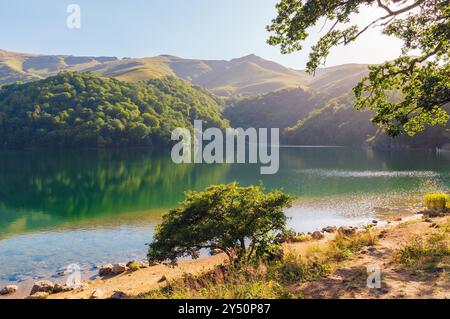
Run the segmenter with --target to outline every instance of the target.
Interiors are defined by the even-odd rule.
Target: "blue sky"
[[[141,57],[169,54],[188,58],[211,59],[231,59],[252,53],[294,68],[304,68],[308,55],[308,51],[286,55],[280,55],[278,48],[271,47],[265,43],[268,35],[264,28],[276,14],[275,8],[276,0],[89,0],[0,0],[0,48],[12,51],[51,54],[90,55],[98,56]],[[398,41],[388,39],[377,32],[371,32],[362,38],[360,44],[336,50],[327,61],[327,66],[346,63],[378,63],[397,56],[400,48]],[[66,25],[67,14],[66,9],[69,4],[78,4],[81,8],[81,29],[68,29]],[[312,31],[313,36],[306,46],[307,49],[318,36],[319,27]],[[370,12],[364,12],[360,20],[364,22],[374,13],[372,8]]]

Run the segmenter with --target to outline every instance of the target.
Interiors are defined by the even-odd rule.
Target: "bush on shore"
[[[430,235],[426,238],[415,236],[405,244],[396,252],[395,257],[399,263],[417,272],[423,272],[434,271],[437,269],[441,269],[446,271],[450,271],[450,222],[441,226],[439,230]]]
[[[157,227],[153,242],[149,245],[148,256],[149,261],[161,263],[170,262],[173,266],[179,258],[185,257],[198,258],[202,249],[217,250],[222,252],[228,256],[230,263],[245,263],[255,259],[278,259],[281,252],[281,245],[277,240],[277,234],[282,233],[286,227],[286,217],[283,210],[291,205],[291,198],[280,191],[273,191],[265,193],[262,186],[240,187],[234,182],[226,185],[214,185],[201,192],[189,192],[179,208],[174,209],[164,216],[161,224]]]
[[[439,211],[445,210],[446,208],[450,208],[450,197],[448,194],[440,193],[434,193],[430,194],[426,194],[425,197],[425,203],[428,209]]]
[[[353,236],[347,236],[341,233],[338,233],[333,241],[330,242],[327,254],[328,254],[329,258],[338,262],[346,259],[359,250],[364,247],[369,246],[374,246],[378,239],[373,229],[368,228],[364,232],[358,233]]]

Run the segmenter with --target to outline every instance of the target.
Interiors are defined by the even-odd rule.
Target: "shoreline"
[[[373,219],[377,219],[382,224],[389,218],[394,219],[400,217],[410,216],[416,211],[420,210],[423,206],[418,200],[411,202],[411,198],[416,199],[415,194],[408,194],[406,198],[404,194],[399,194],[392,196],[380,206],[376,201],[377,195],[357,195],[350,197],[343,197],[339,196],[327,198],[322,202],[315,198],[297,198],[292,212],[286,214],[293,217],[292,223],[289,227],[296,228],[296,231],[303,231],[294,226],[303,226],[300,228],[305,228],[304,232],[314,232],[328,226],[352,226],[361,227],[366,224],[370,223]],[[363,213],[361,217],[354,216],[346,217],[344,213],[342,220],[337,220],[326,222],[319,222],[315,219],[312,224],[308,223],[309,219],[305,220],[306,224],[295,221],[295,216],[302,218],[305,208],[307,210],[316,208],[323,209],[324,206],[330,206],[330,201],[339,207],[345,202],[350,202],[354,205],[361,202],[373,202],[373,207],[372,214]],[[2,283],[0,289],[7,285],[17,285],[19,289],[18,292],[10,296],[0,296],[0,299],[19,298],[26,298],[29,294],[35,282],[41,280],[48,280],[60,284],[64,284],[67,278],[57,274],[65,269],[57,267],[58,268],[44,270],[35,272],[37,276],[24,275],[22,280],[15,282],[10,282],[6,281]],[[125,262],[135,259],[142,261],[145,254],[145,246],[143,246],[143,252],[141,258],[137,255],[124,253],[125,258],[103,259],[102,261],[84,260],[80,265],[83,270],[81,275],[83,281],[89,281],[96,278],[98,274],[98,269],[101,264]],[[357,211],[364,211],[364,207],[359,207],[352,208]],[[208,258],[208,255],[203,255],[202,259]],[[312,216],[314,212],[305,214]],[[328,220],[330,216],[322,220]],[[348,219],[347,223],[344,219]],[[320,216],[327,216],[325,211],[325,215]]]
[[[138,270],[133,272],[127,271],[119,275],[107,277],[99,277],[85,282],[83,287],[77,290],[49,295],[48,299],[98,299],[121,298],[142,298],[144,294],[162,287],[169,283],[181,278],[186,274],[195,275],[199,275],[211,270],[227,261],[226,255],[221,254],[196,260],[182,261],[174,268],[163,265],[158,265]],[[408,236],[416,232],[421,234],[428,225],[422,214],[415,214],[398,221],[394,221],[387,223],[383,226],[374,225],[373,228],[378,232],[391,232],[397,239],[397,243],[390,242],[389,245],[399,245],[398,234],[394,233],[399,230],[404,232],[404,229],[408,229]],[[327,246],[329,242],[335,238],[336,233],[324,233],[326,237],[316,240],[312,240],[296,243],[288,243],[282,244],[286,253],[292,253],[298,256],[305,256],[310,250],[317,250]],[[369,258],[370,254],[364,253],[363,257],[361,256],[355,256],[358,263],[361,258]],[[316,281],[303,284],[308,290],[310,286],[316,285]],[[317,282],[328,279],[325,277],[317,280]],[[357,232],[363,232],[364,228],[359,228]],[[387,264],[387,260],[382,259],[383,264]],[[448,220],[449,216],[439,218]],[[402,233],[403,237],[407,235]],[[407,240],[406,236],[403,240]]]
[[[164,276],[169,279],[173,279],[185,273],[200,273],[213,267],[219,265],[213,261],[219,257],[215,256],[209,256],[206,254],[201,256],[198,260],[186,260],[180,261],[180,267],[174,270],[165,266],[154,266],[143,269],[136,272],[126,272],[123,274],[102,278],[98,275],[100,264],[90,262],[82,264],[84,265],[92,265],[88,267],[82,267],[82,275],[83,289],[105,285],[107,293],[122,289],[128,294],[135,295],[138,288],[127,288],[127,284],[123,282],[133,277],[140,278],[142,283],[132,285],[150,290],[160,286],[159,280]],[[354,227],[362,229],[367,225],[372,225],[381,230],[384,226],[389,228],[399,223],[394,221],[400,218],[402,223],[410,220],[421,219],[420,215],[413,213],[419,211],[424,208],[423,204],[412,194],[408,194],[406,201],[403,195],[391,197],[384,201],[384,206],[373,206],[373,218],[367,218],[365,223],[334,224],[331,220],[329,225],[314,229],[325,234],[325,240],[329,241],[332,237],[322,230],[328,226],[337,226]],[[22,299],[29,296],[33,286],[36,281],[47,280],[59,285],[64,285],[68,275],[59,275],[58,271],[54,272],[49,271],[47,275],[42,275],[37,278],[30,278],[18,283],[5,283],[7,284],[17,285],[19,289],[16,293],[5,296],[0,296],[0,299]],[[314,199],[297,199],[300,208],[304,204],[308,202],[318,204]],[[129,259],[125,258],[120,260],[115,259],[115,263],[126,262],[129,260],[145,261],[139,258],[135,259]],[[78,295],[72,291],[67,293],[66,296]],[[356,196],[356,198],[362,199],[366,199],[367,196]],[[294,245],[301,246],[306,243],[298,243]],[[49,298],[55,298],[57,295],[50,295]],[[311,230],[308,234],[311,235],[315,230]],[[376,219],[375,223],[371,223],[372,219]],[[86,297],[82,292],[81,294],[85,299]],[[313,243],[317,241],[305,242],[308,243]],[[104,264],[111,261],[105,260]],[[115,290],[113,286],[117,286]],[[0,289],[5,285],[3,284]]]
[[[169,281],[180,278],[185,274],[200,274],[212,269],[226,261],[226,256],[225,255],[205,256],[195,260],[188,260],[180,261],[178,266],[174,268],[163,265],[149,266],[133,272],[129,270],[117,275],[101,277],[98,274],[98,268],[89,274],[83,275],[82,287],[78,289],[61,293],[51,294],[47,297],[50,299],[84,299],[91,298],[94,293],[102,296],[99,299],[111,297],[114,293],[119,292],[125,295],[135,297],[146,292],[162,287]],[[300,255],[307,250],[314,246],[327,244],[336,234],[323,232],[325,238],[318,240],[313,240],[297,243],[284,243],[285,251],[293,251]],[[374,229],[383,230],[393,229],[400,224],[407,224],[422,219],[422,214],[414,214],[397,221],[381,221],[373,224]],[[32,284],[21,286],[18,292],[4,297],[7,299],[20,299],[27,298],[32,287]],[[55,283],[63,284],[65,277],[60,278]],[[358,229],[362,230],[363,226]]]

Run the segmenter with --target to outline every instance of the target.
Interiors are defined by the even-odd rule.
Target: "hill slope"
[[[311,88],[317,90],[330,97],[336,97],[348,93],[362,78],[368,74],[368,64],[345,64],[338,66],[318,69],[307,85]]]
[[[204,119],[205,126],[224,127],[228,124],[221,117],[221,102],[211,94],[201,89],[192,87],[188,82],[174,78],[167,78],[151,80],[135,84],[102,77],[93,74],[67,72],[46,79],[24,84],[7,85],[0,88],[0,146],[7,147],[57,146],[94,147],[101,146],[140,145],[145,146],[170,143],[170,136],[173,129],[177,127],[191,128],[194,119]]]
[[[450,122],[446,127],[440,126],[432,127],[414,137],[404,136],[394,139],[389,137],[370,121],[373,113],[369,111],[358,112],[353,107],[354,97],[351,91],[333,98],[321,91],[294,89],[289,89],[230,102],[228,107],[224,110],[224,115],[234,127],[254,127],[279,128],[282,133],[281,142],[290,145],[316,145],[339,146],[372,146],[385,149],[430,148],[441,147],[450,147]],[[338,91],[344,89],[340,86]]]
[[[322,96],[311,90],[305,90],[300,88],[296,89],[287,89],[261,95],[229,101],[223,115],[232,123],[233,127],[241,127],[246,128],[250,127],[261,128],[266,128],[270,127],[283,129],[292,126],[305,117],[312,111],[321,105],[324,101]]]
[[[62,71],[90,71],[103,76],[115,78],[127,82],[147,81],[151,79],[161,79],[168,76],[182,78],[194,84],[208,89],[219,96],[228,97],[228,107],[223,114],[231,121],[234,127],[278,127],[285,131],[282,142],[292,144],[325,145],[372,145],[385,148],[424,147],[439,147],[450,144],[450,135],[449,126],[432,128],[423,133],[411,138],[405,136],[395,140],[389,138],[370,122],[371,112],[358,112],[354,110],[351,90],[359,80],[368,73],[367,64],[349,64],[326,68],[318,69],[315,75],[311,76],[302,71],[290,69],[253,55],[227,61],[223,60],[209,60],[187,59],[167,55],[137,59],[119,59],[112,57],[92,57],[50,56],[14,53],[0,50],[0,84],[22,81],[27,82],[41,79]]]
[[[21,81],[26,82],[36,80],[43,79],[49,76],[54,75],[62,71],[79,71],[87,69],[97,65],[113,61],[117,61],[118,59],[114,57],[79,57],[60,55],[42,55],[19,53],[11,52],[0,50],[0,85]]]
[[[287,68],[271,61],[252,55],[229,61],[221,60],[207,60],[185,59],[173,56],[164,55],[155,57],[131,59],[120,59],[113,57],[80,57],[57,55],[35,55],[0,51],[0,84],[11,83],[18,81],[30,81],[44,78],[56,74],[61,71],[90,71],[103,76],[114,77],[120,80],[131,82],[158,78],[170,75],[179,77],[189,81],[194,84],[207,88],[219,96],[242,95],[249,95],[269,92],[286,88],[304,87],[311,79],[303,72]]]

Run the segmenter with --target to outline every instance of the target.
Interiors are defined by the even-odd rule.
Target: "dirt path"
[[[435,231],[430,222],[426,222],[421,219],[413,222],[403,223],[387,231],[385,237],[381,239],[376,246],[370,249],[365,249],[356,255],[328,277],[296,287],[296,291],[301,293],[306,298],[388,298],[450,298],[450,274],[437,268],[435,272],[423,274],[418,274],[398,264],[393,257],[393,252],[415,235],[425,236]],[[378,265],[381,269],[382,283],[380,289],[367,289],[367,269],[368,265]],[[434,218],[433,223],[440,224],[448,222],[449,218]]]

